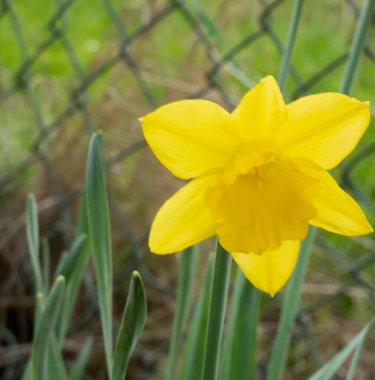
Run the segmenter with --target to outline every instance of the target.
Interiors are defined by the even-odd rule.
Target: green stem
[[[217,242],[216,249],[216,253],[213,278],[211,287],[210,304],[208,319],[205,349],[203,375],[202,380],[216,380],[217,376],[220,350],[220,345],[222,334],[228,288],[231,263],[231,257],[220,244],[221,243]]]
[[[181,374],[178,380],[185,380],[200,379],[202,374],[203,366],[205,343],[205,334],[204,334],[207,324],[210,300],[210,293],[213,275],[213,271],[214,255],[210,256],[209,260],[207,264],[206,271],[196,307],[193,310],[193,314],[191,322],[189,326],[189,332],[187,336],[184,353],[182,360]]]
[[[351,92],[354,80],[355,75],[357,71],[359,63],[359,59],[361,56],[365,47],[366,38],[368,33],[369,26],[370,26],[375,5],[375,0],[367,0],[363,7],[362,7],[352,43],[349,53],[349,57],[346,65],[344,74],[342,82],[340,88],[340,92],[347,94]]]
[[[179,355],[179,344],[181,339],[181,335],[189,304],[192,292],[192,286],[196,271],[197,265],[197,260],[198,256],[196,251],[196,247],[190,247],[182,253],[179,272],[180,274],[177,292],[176,307],[173,324],[171,341],[168,359],[166,380],[172,380],[176,379],[176,367]]]
[[[275,341],[273,346],[270,363],[267,374],[267,380],[278,380],[282,379],[283,375],[292,335],[292,331],[295,319],[297,313],[303,279],[307,268],[311,251],[311,247],[315,234],[315,228],[310,228],[307,238],[302,242],[297,263],[292,276],[289,282],[283,304],[282,312]]]
[[[292,19],[290,25],[286,46],[283,54],[278,77],[278,83],[281,91],[284,91],[285,87],[286,78],[290,68],[291,55],[293,50],[297,32],[298,23],[300,18],[303,2],[303,0],[296,0],[294,4]]]

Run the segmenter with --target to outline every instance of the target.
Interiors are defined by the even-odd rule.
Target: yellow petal
[[[226,133],[222,123],[230,118],[230,114],[217,104],[203,100],[183,100],[164,105],[153,112],[140,119],[146,140],[157,157],[175,176],[185,179],[194,178],[211,170],[222,166],[231,154],[236,143],[235,139]]]
[[[318,213],[316,217],[309,222],[313,225],[322,228],[335,233],[351,236],[362,235],[372,232],[373,230],[366,218],[360,207],[346,192],[342,190],[330,174],[322,171],[320,178],[320,183],[318,195],[314,204]]]
[[[219,181],[207,190],[206,201],[218,226],[217,233],[221,245],[229,252],[260,253],[278,248],[283,240],[303,240],[307,234],[309,221],[317,214],[313,204],[316,191],[317,179],[304,174],[296,164],[287,160],[281,161],[272,161],[272,156],[266,155],[264,159],[271,160],[255,167],[249,172],[235,176],[229,173],[226,177],[220,177]],[[261,156],[257,155],[253,158],[259,160]]]
[[[215,176],[211,175],[204,177],[195,179],[191,181],[165,202],[158,212],[152,225],[150,233],[149,242],[150,250],[155,253],[160,254],[174,253],[193,245],[214,235],[216,226],[211,217],[211,215],[203,199],[206,188],[215,180]]]
[[[270,75],[263,79],[243,97],[239,105],[232,113],[232,119],[233,125],[228,125],[229,131],[241,140],[261,140],[268,137],[279,128],[287,120],[288,114],[286,106],[276,80]]]
[[[300,243],[299,241],[285,241],[279,248],[273,251],[267,251],[261,255],[238,253],[233,253],[232,256],[248,280],[256,287],[272,296],[282,288],[288,280],[292,273],[297,260]]]
[[[291,156],[307,158],[315,162],[325,169],[331,169],[337,165],[352,151],[367,128],[370,118],[369,103],[361,102],[342,94],[334,93],[322,93],[301,98],[288,105],[289,118],[286,124],[276,132],[273,139],[285,152]]]

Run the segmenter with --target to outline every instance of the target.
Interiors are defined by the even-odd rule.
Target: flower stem
[[[375,5],[375,0],[367,0],[361,10],[361,11],[350,50],[349,55],[340,89],[340,93],[341,92],[345,94],[350,94],[353,84],[355,75],[357,71],[359,63],[359,59],[362,54],[364,49],[369,27],[371,23],[373,13]]]
[[[259,323],[259,305],[260,301],[259,292],[248,280],[238,267],[237,271],[228,319],[225,333],[221,363],[220,380],[230,380],[234,379],[249,380],[256,378],[257,368],[257,335]]]
[[[208,319],[205,347],[203,375],[202,380],[216,380],[217,376],[221,341],[227,296],[231,263],[231,257],[220,244],[221,243],[217,242],[213,278],[211,286],[210,305]]]
[[[176,370],[179,354],[181,335],[192,293],[192,285],[193,285],[197,267],[198,259],[197,251],[196,247],[190,247],[183,252],[180,261],[180,271],[179,269],[180,276],[178,284],[176,303],[176,309],[174,317],[171,342],[168,358],[166,380],[172,380],[176,378]]]
[[[285,88],[285,84],[287,76],[290,66],[291,57],[294,46],[298,24],[300,18],[303,2],[305,0],[296,0],[294,4],[292,19],[290,25],[286,46],[283,53],[282,60],[280,66],[280,70],[278,76],[278,83],[281,90],[283,92]]]

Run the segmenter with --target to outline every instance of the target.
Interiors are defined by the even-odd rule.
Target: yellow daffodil
[[[368,126],[370,117],[369,104],[338,93],[324,93],[303,97],[286,105],[275,79],[269,75],[246,94],[233,112],[229,113],[217,104],[204,100],[182,100],[165,105],[140,119],[146,140],[159,160],[177,177],[191,180],[166,202],[157,213],[151,229],[149,243],[151,251],[158,254],[165,254],[179,251],[217,234],[220,243],[233,257],[247,278],[258,288],[272,295],[282,287],[290,276],[295,265],[301,240],[306,237],[309,225],[317,226],[336,233],[351,236],[370,233],[372,229],[358,204],[341,188],[327,171],[338,165],[354,148]]]

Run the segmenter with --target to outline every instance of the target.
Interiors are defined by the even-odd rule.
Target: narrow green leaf
[[[193,314],[193,317],[189,329],[189,333],[186,341],[182,364],[181,376],[181,380],[185,380],[200,379],[203,369],[203,362],[205,339],[206,339],[205,330],[207,325],[209,309],[211,288],[213,273],[213,264],[214,260],[211,256],[207,266],[205,278],[201,293],[200,293],[196,309]]]
[[[104,342],[108,376],[110,380],[112,378],[111,374],[113,358],[112,317],[112,252],[109,211],[107,192],[106,188],[105,171],[101,139],[98,133],[94,133],[91,138],[88,155],[86,178],[86,192],[85,196],[86,202],[87,216],[89,239],[92,250],[94,268],[97,284],[100,312]]]
[[[46,360],[48,353],[48,345],[52,334],[53,334],[57,319],[60,312],[64,297],[65,284],[65,280],[63,276],[58,276],[46,301],[45,306],[37,324],[34,337],[31,357],[32,365],[32,380],[48,380],[47,371],[47,364],[48,360]]]
[[[375,329],[375,317],[338,353],[328,362],[309,378],[309,380],[330,380],[334,375],[341,367],[350,355],[356,350],[351,366],[348,373],[347,380],[353,379],[355,369],[363,346],[367,338]]]
[[[63,309],[58,321],[57,332],[58,340],[61,347],[69,323],[74,306],[87,265],[88,259],[88,247],[86,235],[82,234],[75,239],[69,251],[61,257],[58,267],[56,271],[57,275],[63,275],[66,279],[66,295]]]
[[[70,379],[73,380],[82,380],[84,377],[85,370],[89,357],[91,353],[94,341],[92,337],[86,339],[84,344],[80,352],[78,357],[75,361],[72,367]]]
[[[298,308],[300,297],[301,289],[304,277],[308,264],[311,251],[311,247],[315,234],[315,228],[310,228],[307,238],[302,242],[297,263],[292,276],[289,281],[284,299],[281,316],[278,326],[276,338],[272,350],[271,359],[267,373],[267,380],[279,380],[283,378],[286,361],[292,336],[294,323]]]
[[[353,380],[358,364],[366,339],[366,338],[365,338],[360,341],[355,350],[354,353],[347,375],[346,380]],[[366,334],[366,336],[367,338],[368,334]]]
[[[355,76],[358,70],[360,58],[363,52],[365,47],[366,39],[372,19],[375,6],[375,0],[367,0],[363,6],[357,23],[355,32],[349,52],[349,56],[345,68],[343,79],[341,84],[340,91],[345,94],[350,94],[354,81]]]
[[[203,375],[202,380],[216,380],[218,372],[219,362],[220,348],[224,319],[229,281],[229,277],[231,265],[231,256],[217,241],[214,269],[214,273],[211,287],[210,306],[208,319],[204,358]]]
[[[81,195],[80,200],[78,213],[75,231],[75,238],[76,238],[83,234],[87,235],[88,233],[88,223],[87,219],[86,200],[86,194],[84,191]]]
[[[184,323],[186,319],[188,309],[191,299],[193,284],[196,273],[198,260],[197,249],[196,247],[190,247],[182,253],[180,260],[179,280],[178,285],[176,303],[170,348],[168,358],[167,371],[166,380],[172,380],[176,379],[176,369],[178,361],[180,348],[181,337]]]
[[[39,254],[39,231],[38,218],[37,205],[33,194],[29,194],[27,199],[26,212],[26,226],[27,238],[31,260],[35,278],[36,282],[36,286],[37,292],[43,292],[43,287],[41,269]]]
[[[125,378],[128,362],[143,329],[146,320],[147,312],[146,298],[142,280],[138,272],[134,271],[132,275],[127,301],[124,310],[120,327],[117,338],[114,360],[113,371],[113,380],[122,380]]]
[[[278,83],[281,91],[284,91],[287,77],[290,67],[291,58],[297,33],[297,29],[301,14],[303,2],[303,0],[296,0],[294,4],[292,19],[290,23],[287,41],[285,49],[282,56],[282,60],[280,65],[280,69],[278,77]]]
[[[81,198],[78,215],[78,220],[76,226],[75,240],[73,242],[68,252],[61,256],[58,267],[56,271],[57,275],[63,275],[66,279],[66,295],[63,310],[58,322],[57,333],[60,347],[62,345],[78,294],[86,271],[89,254],[87,234],[87,214],[84,193]]]
[[[77,262],[80,258],[82,250],[87,240],[86,234],[82,234],[75,239],[72,244],[68,252],[62,255],[57,268],[56,273],[58,275],[62,275],[66,278],[67,282],[74,276],[75,268]]]
[[[49,248],[48,241],[45,237],[43,240],[42,238],[42,260],[43,264],[42,269],[42,281],[44,285],[44,290],[46,294],[48,294],[50,283],[50,252]]]
[[[55,331],[53,331],[50,337],[48,346],[47,359],[48,357],[47,369],[48,379],[61,380],[68,380],[68,377],[63,359],[61,353],[61,349]],[[66,294],[65,297],[66,299]]]
[[[44,309],[45,298],[43,293],[39,292],[36,296],[35,311],[35,317],[34,330],[35,330]]]
[[[237,269],[237,273],[234,290],[223,347],[222,364],[222,371],[220,375],[220,380],[230,380],[234,379],[249,380],[256,378],[256,371],[257,365],[256,356],[257,334],[259,319],[259,299],[258,290],[252,286],[239,269]]]

